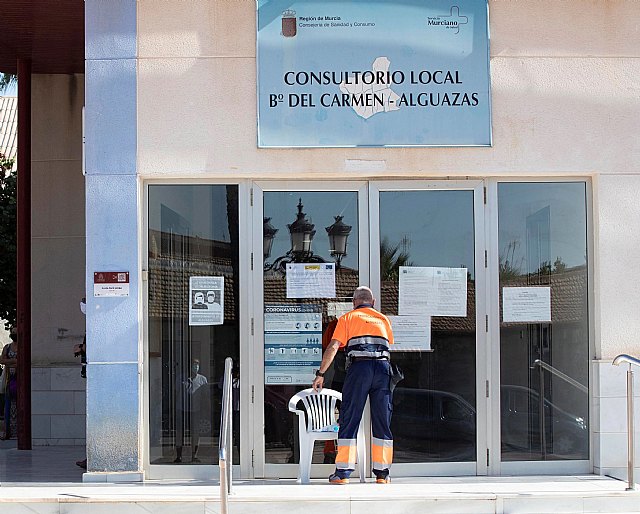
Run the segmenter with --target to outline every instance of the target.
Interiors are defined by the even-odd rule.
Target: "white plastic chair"
[[[320,392],[316,392],[311,388],[299,392],[292,397],[289,402],[289,410],[298,416],[299,428],[299,440],[300,454],[298,483],[307,484],[310,480],[310,472],[314,446],[315,441],[338,440],[338,432],[332,431],[325,431],[321,429],[336,425],[337,421],[335,413],[337,400],[342,400],[342,394],[335,390],[323,388]],[[360,481],[365,482],[365,444],[363,426],[361,422],[357,436],[357,459]],[[303,403],[304,411],[297,408],[299,401]]]

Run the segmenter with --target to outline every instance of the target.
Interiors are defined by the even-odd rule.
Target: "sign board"
[[[99,272],[94,272],[94,297],[129,297],[129,272],[97,271]]]
[[[320,365],[322,357],[322,306],[305,304],[297,305],[265,305],[264,321],[265,345],[265,384],[269,385],[286,384],[311,384],[313,380],[315,371]]]
[[[278,2],[258,0],[257,54],[258,58],[258,146],[266,147],[437,146],[491,146],[491,121],[487,1],[475,0],[415,0],[399,2],[393,0],[309,1]]]

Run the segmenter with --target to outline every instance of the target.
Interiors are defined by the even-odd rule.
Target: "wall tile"
[[[82,367],[78,366],[76,367],[68,367],[52,368],[51,373],[51,386],[52,390],[79,391],[84,391],[86,388],[86,379],[82,378],[80,372]]]
[[[89,364],[87,407],[87,454],[89,471],[107,472],[112,471],[139,471],[139,428],[141,421],[139,417],[139,384],[137,364]]]
[[[51,438],[67,439],[84,438],[86,433],[86,420],[85,416],[77,415],[51,415]]]
[[[74,397],[73,402],[74,400],[74,414],[85,415],[86,413],[86,396],[87,396],[85,391],[79,392],[77,391],[73,393]]]
[[[74,414],[74,393],[71,391],[58,391],[40,392],[36,391],[32,393],[32,412],[35,414],[54,414],[58,415],[63,414]]]
[[[47,391],[51,390],[51,369],[42,367],[32,367],[31,374],[32,377],[31,386],[32,391]]]
[[[139,316],[138,311],[138,212],[137,181],[135,176],[88,176],[86,193],[87,205],[87,257],[86,282],[88,291],[87,298],[87,350],[89,365],[99,362],[128,362],[137,361],[138,357]],[[95,298],[92,293],[93,289],[93,274],[97,271],[130,271],[130,292],[128,297],[103,297]]]
[[[37,207],[32,210],[32,237],[67,237],[84,238],[85,233],[84,198],[84,178],[80,159],[73,161],[32,161],[32,204]]]
[[[136,101],[136,61],[132,59],[122,60],[86,61],[86,81],[87,85],[85,111],[85,167],[87,174],[123,174],[136,175],[136,145],[137,124]]]
[[[136,0],[85,0],[85,59],[99,59],[132,58],[136,57],[137,39],[136,23],[137,19]]]
[[[48,415],[44,415],[32,414],[32,437],[35,439],[45,439],[51,437],[51,417]]]

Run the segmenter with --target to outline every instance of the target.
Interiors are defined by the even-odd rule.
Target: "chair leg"
[[[300,448],[299,477],[298,481],[302,484],[306,484],[310,483],[310,473],[311,463],[313,454],[314,440],[306,441],[300,441]]]

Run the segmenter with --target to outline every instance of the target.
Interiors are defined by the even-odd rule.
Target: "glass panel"
[[[500,340],[501,362],[501,417],[502,457],[504,461],[533,460],[589,459],[588,400],[588,369],[589,357],[587,291],[588,284],[585,183],[502,183],[498,185],[501,317]],[[522,294],[538,294],[550,289],[551,323],[540,311],[522,300]],[[516,287],[521,288],[536,287],[542,289],[530,290],[504,290]],[[505,308],[509,322],[504,322]],[[505,306],[505,293],[509,296]]]
[[[235,378],[239,378],[238,187],[234,185],[150,185],[149,190],[149,297],[148,301],[149,349],[149,380],[150,464],[217,464],[220,421],[221,389],[225,357],[233,357]],[[234,447],[233,462],[239,464],[239,381],[234,379],[233,402]],[[223,277],[223,289],[215,282],[202,277]],[[196,277],[196,282],[190,291],[190,277]]]
[[[322,346],[329,342],[336,313],[336,302],[350,302],[354,290],[359,285],[358,252],[358,192],[264,192],[264,276],[265,336],[265,463],[299,463],[297,418],[288,410],[288,401],[295,393],[310,386],[321,359]],[[302,298],[287,298],[286,265],[292,263],[335,263],[335,297],[329,298],[308,297]],[[325,387],[341,390],[345,374],[344,352],[338,352],[334,364],[325,377]],[[271,329],[275,311],[286,310],[292,306],[303,312],[290,315],[290,324],[277,334]],[[314,463],[331,463],[336,459],[333,443],[317,444],[313,459]],[[322,324],[314,328],[316,321]]]
[[[431,321],[431,351],[392,352],[392,361],[400,365],[406,377],[394,391],[394,411],[392,419],[392,429],[394,437],[394,462],[476,461],[476,343],[473,191],[441,190],[437,191],[404,191],[380,193],[380,251],[382,312],[388,315],[398,315],[399,266],[467,268],[467,302],[466,317],[452,317],[432,316]]]

